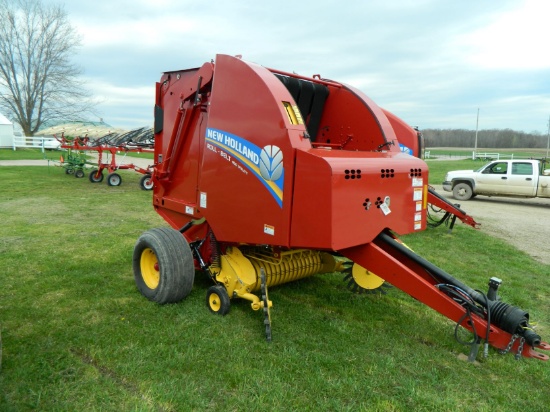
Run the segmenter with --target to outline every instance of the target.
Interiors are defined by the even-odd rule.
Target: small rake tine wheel
[[[351,266],[346,268],[342,271],[345,275],[342,281],[346,282],[346,287],[353,293],[359,294],[374,295],[380,294],[385,295],[387,294],[387,289],[392,288],[392,285],[388,284],[381,278],[365,269],[360,266]]]

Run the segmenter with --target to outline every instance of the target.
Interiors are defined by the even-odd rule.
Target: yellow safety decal
[[[289,118],[290,123],[294,125],[303,125],[304,123],[303,119],[298,107],[296,105],[292,105],[291,103],[282,101],[283,105],[284,106],[286,111]]]

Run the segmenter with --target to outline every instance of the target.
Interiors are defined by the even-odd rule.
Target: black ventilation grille
[[[381,178],[394,178],[394,169],[381,169]]]
[[[421,177],[422,175],[422,169],[410,169],[410,177]]]
[[[345,170],[345,179],[361,179],[361,170],[359,169],[352,169],[348,170]]]

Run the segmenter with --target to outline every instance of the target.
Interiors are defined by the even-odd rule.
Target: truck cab
[[[459,200],[467,200],[477,195],[519,197],[550,197],[550,170],[544,168],[544,163],[537,160],[497,160],[489,163],[476,170],[461,170],[448,172],[443,183],[443,189],[453,193],[453,197]]]

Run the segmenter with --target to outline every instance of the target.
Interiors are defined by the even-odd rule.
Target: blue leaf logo
[[[283,154],[280,148],[276,146],[272,145],[268,145],[263,148],[260,155],[260,173],[263,178],[267,181],[274,181],[278,180],[281,176],[283,172]]]

